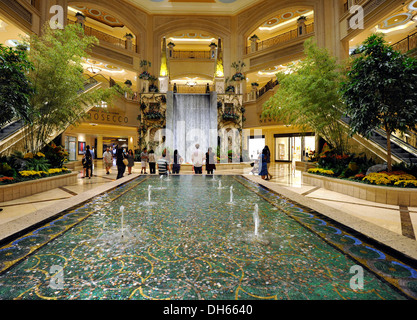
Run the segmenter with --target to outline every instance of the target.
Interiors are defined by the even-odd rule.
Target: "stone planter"
[[[34,194],[46,191],[60,187],[75,184],[77,183],[78,176],[78,172],[69,173],[40,179],[17,183],[13,184],[3,185],[0,186],[0,202],[4,202],[13,200],[33,195]]]
[[[351,181],[328,177],[302,172],[302,181],[303,183],[312,185],[354,197],[360,199],[384,204],[417,207],[417,188],[404,188],[372,185]]]

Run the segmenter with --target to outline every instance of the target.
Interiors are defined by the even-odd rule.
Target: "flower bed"
[[[19,183],[11,183],[0,185],[0,202],[10,201],[35,194],[64,186],[72,185],[77,183],[78,176],[78,172],[72,172],[68,170],[64,172],[50,174],[44,177],[42,175],[44,174],[30,174],[30,177],[26,177],[26,180],[20,180]]]
[[[303,183],[319,187],[357,198],[360,199],[380,203],[392,205],[399,205],[417,207],[417,188],[406,187],[412,180],[401,180],[405,187],[393,186],[375,185],[356,181],[352,179],[338,179],[334,177],[302,172],[302,179]]]
[[[417,179],[412,175],[402,171],[395,172],[390,173],[386,172],[371,173],[367,175],[361,174],[357,174],[354,176],[345,179],[368,184],[375,185],[391,186],[396,187],[417,188]],[[335,173],[331,170],[327,170],[322,168],[314,168],[307,171],[308,173],[321,175],[333,177]],[[333,178],[338,178],[337,176]]]
[[[18,176],[16,177],[0,177],[0,185],[9,184],[14,184],[43,178],[66,174],[71,173],[70,169],[64,168],[57,168],[53,169],[49,169],[48,171],[32,171],[34,170],[22,171],[18,172]]]
[[[397,165],[397,169],[391,172],[383,171],[367,173],[370,167],[374,168],[375,162],[371,159],[366,158],[366,156],[357,156],[354,154],[337,154],[334,149],[329,148],[327,144],[325,144],[321,153],[315,156],[315,160],[317,161],[317,168],[308,169],[308,173],[360,182],[366,184],[405,188],[417,188],[417,167],[407,167],[405,164]]]
[[[322,153],[315,155],[315,159],[317,167],[309,169],[302,174],[303,179],[303,183],[310,184],[365,200],[386,204],[410,206],[417,206],[417,167],[404,164],[395,165],[394,171],[390,172],[385,171],[381,171],[381,165],[376,165],[372,159],[367,159],[366,156],[357,156],[353,154],[338,154],[326,145],[324,145]]]

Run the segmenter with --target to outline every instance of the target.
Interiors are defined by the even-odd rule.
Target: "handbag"
[[[126,159],[127,158],[123,159],[124,166],[125,164],[127,167],[128,164],[128,160]]]

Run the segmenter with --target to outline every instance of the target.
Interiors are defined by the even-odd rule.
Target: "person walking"
[[[120,148],[117,149],[116,158],[116,165],[118,170],[117,179],[123,178],[126,168],[126,165],[124,161],[126,159],[126,155],[125,154],[124,149]]]
[[[183,160],[180,155],[179,155],[177,150],[175,150],[174,153],[173,159],[172,170],[173,174],[179,174],[181,166],[182,160]]]
[[[264,180],[269,180],[268,175],[267,167],[267,163],[266,158],[267,160],[267,156],[266,154],[267,152],[264,148],[263,150],[259,157],[259,174],[262,178]]]
[[[192,156],[192,160],[195,174],[202,174],[202,170],[204,154],[203,153],[199,148],[201,146],[198,144],[195,145],[196,150],[193,152]]]
[[[128,152],[127,157],[128,163],[127,168],[128,166],[128,175],[132,174],[132,169],[134,165],[134,154],[132,150],[130,149]]]
[[[113,165],[113,155],[110,151],[110,149],[111,148],[107,147],[105,152],[103,154],[103,160],[106,172],[106,174],[110,174],[110,170]]]
[[[148,160],[149,162],[149,166],[150,174],[156,174],[156,162],[155,155],[153,149],[151,149],[148,156],[149,156]]]
[[[92,162],[91,169],[91,173],[90,177],[93,176],[94,168],[94,159],[96,158],[95,153],[95,149],[93,146],[90,150]]]
[[[142,173],[147,174],[146,169],[146,164],[148,161],[148,155],[147,148],[145,147],[142,152],[141,155],[141,175]]]
[[[214,170],[216,170],[216,167],[214,158],[214,154],[211,147],[210,148],[209,146],[208,151],[206,154],[206,168],[207,174],[211,174],[212,175],[214,174]]]
[[[270,163],[271,153],[269,147],[266,145],[263,150],[265,150],[266,161],[267,165],[267,180],[268,180],[272,179],[272,175],[270,173],[270,165],[271,161]]]

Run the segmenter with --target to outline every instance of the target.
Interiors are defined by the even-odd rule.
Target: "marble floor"
[[[290,164],[272,164],[270,170],[273,177],[270,181],[264,181],[258,176],[251,173],[252,167],[240,169],[217,170],[216,174],[231,175],[238,174],[243,175],[247,178],[262,184],[274,191],[325,214],[329,211],[330,215],[337,211],[337,216],[346,224],[356,230],[365,226],[374,237],[383,242],[387,238],[391,239],[396,237],[402,241],[406,241],[407,251],[417,260],[417,244],[416,240],[417,228],[417,208],[388,205],[363,200],[302,183],[301,171],[297,170]],[[82,168],[76,168],[79,172],[79,178],[76,184],[70,185],[16,200],[0,203],[0,228],[5,227],[10,224],[26,221],[32,214],[49,208],[58,207],[65,202],[70,202],[73,197],[86,194],[94,194],[100,190],[116,183],[117,168],[113,167],[110,174],[106,174],[101,161],[96,161],[92,179],[82,179]],[[132,175],[128,176],[126,172],[124,180],[136,177],[140,174],[140,165],[138,162],[133,169]],[[194,174],[188,168],[181,171],[181,174]]]

